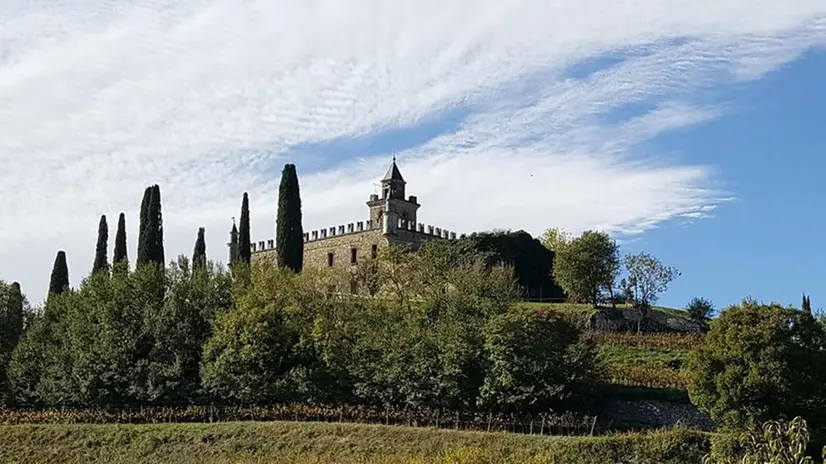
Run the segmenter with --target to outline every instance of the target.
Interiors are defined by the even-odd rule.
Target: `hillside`
[[[111,463],[183,463],[268,462],[313,464],[328,463],[492,463],[541,463],[562,462],[570,464],[619,462],[634,463],[695,463],[708,451],[710,435],[700,432],[677,430],[595,437],[561,438],[499,433],[465,432],[388,426],[323,423],[246,422],[242,423],[122,425],[30,425],[0,426],[0,462],[9,463]]]

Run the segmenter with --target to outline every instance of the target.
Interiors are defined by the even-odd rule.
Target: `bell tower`
[[[414,228],[417,221],[417,211],[420,206],[417,202],[417,197],[411,196],[405,200],[405,191],[406,183],[401,174],[394,157],[391,165],[381,181],[381,196],[373,194],[367,204],[370,209],[370,218],[374,228],[382,228],[386,234],[393,234],[399,227],[403,229]]]

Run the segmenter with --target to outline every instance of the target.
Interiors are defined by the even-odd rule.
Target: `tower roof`
[[[396,180],[394,181],[398,181],[405,182],[397,166],[395,157],[393,157],[392,165],[390,167],[381,182]]]

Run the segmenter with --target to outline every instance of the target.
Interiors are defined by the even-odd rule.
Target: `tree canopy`
[[[826,380],[826,332],[811,314],[789,307],[747,300],[739,304],[728,308],[712,321],[703,344],[693,351],[688,364],[695,375],[688,388],[692,402],[716,420],[729,425],[754,425],[766,420],[801,416],[820,427],[826,423],[826,396],[823,392],[823,385]]]
[[[595,307],[599,305],[601,294],[605,292],[612,293],[614,284],[619,272],[620,261],[618,247],[615,241],[609,237],[606,232],[586,231],[581,235],[573,239],[557,253],[553,268],[553,276],[568,296],[575,301],[588,302]]]

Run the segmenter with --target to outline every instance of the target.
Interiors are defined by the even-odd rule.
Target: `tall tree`
[[[104,271],[108,269],[108,258],[107,254],[108,246],[108,226],[106,216],[102,215],[100,219],[96,247],[96,252],[92,272]]]
[[[811,305],[809,297],[804,294],[803,297],[802,305],[802,309],[804,312],[811,313]]]
[[[61,294],[68,290],[69,286],[69,274],[65,251],[59,250],[56,256],[51,274],[49,290],[49,294]]]
[[[22,336],[24,327],[24,305],[25,299],[17,282],[7,285],[0,280],[0,406],[4,401],[4,393],[8,391],[7,384],[7,368],[13,351]]]
[[[250,263],[251,259],[250,217],[248,193],[247,195],[246,191],[243,195],[240,221],[238,251],[238,258],[241,263]]]
[[[150,260],[162,266],[165,265],[165,261],[162,212],[160,187],[157,184],[152,186],[152,191],[149,211],[150,225],[152,244],[151,248],[152,252]]]
[[[205,268],[206,264],[206,254],[205,233],[205,229],[201,226],[198,231],[197,239],[195,243],[193,254],[192,262],[192,266],[193,270],[199,268]]]
[[[138,244],[136,265],[139,266],[149,262],[151,256],[150,223],[149,211],[152,193],[153,190],[151,186],[145,189],[140,211]]]
[[[276,244],[277,262],[279,267],[290,269],[294,272],[301,272],[303,265],[303,253],[304,245],[300,193],[298,180],[295,165],[291,164],[286,164],[283,169],[279,192],[276,235]]]
[[[124,213],[120,213],[118,221],[113,258],[113,265],[128,261],[127,260],[127,249],[126,230],[125,217]]]
[[[600,293],[605,290],[611,292],[618,274],[620,264],[618,246],[605,232],[585,231],[582,235],[571,241],[557,252],[553,265],[553,276],[569,297],[576,300],[589,302],[596,307],[599,302]]]
[[[140,228],[140,232],[138,244],[138,257],[137,264],[140,265],[151,262],[163,266],[165,262],[163,240],[163,228],[161,202],[161,195],[159,186],[156,184],[146,188],[141,209]]]

